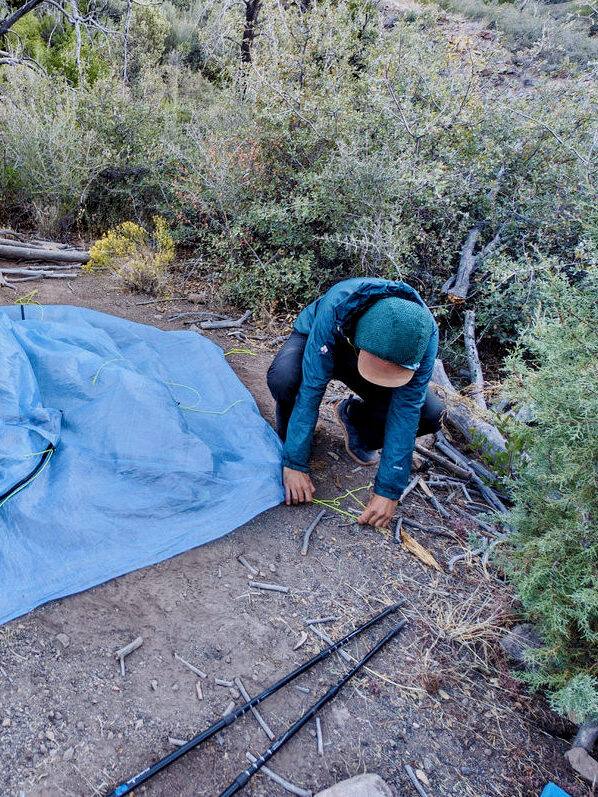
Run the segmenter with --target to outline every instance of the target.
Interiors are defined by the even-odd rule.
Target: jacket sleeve
[[[438,347],[438,330],[436,329],[427,348],[419,368],[409,383],[393,391],[386,422],[383,451],[374,487],[375,494],[397,500],[407,485],[410,476],[412,459],[421,408],[425,400],[427,388],[431,378]]]
[[[303,357],[302,380],[288,426],[286,440],[283,450],[283,464],[288,467],[305,472],[309,472],[309,462],[311,446],[319,411],[319,407],[334,370],[334,318],[333,309],[326,307],[319,310],[308,337]]]

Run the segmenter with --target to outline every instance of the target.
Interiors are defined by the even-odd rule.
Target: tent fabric
[[[162,560],[226,534],[282,500],[280,440],[260,414],[252,396],[233,373],[220,348],[194,331],[164,331],[79,307],[27,305],[0,308],[0,623],[10,620],[47,601],[78,592],[119,575]]]

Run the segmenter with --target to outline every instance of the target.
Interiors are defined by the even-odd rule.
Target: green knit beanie
[[[379,300],[362,315],[357,322],[355,332],[355,346],[383,359],[413,370],[418,369],[434,329],[434,321],[429,311],[418,303],[397,297],[389,297]]]

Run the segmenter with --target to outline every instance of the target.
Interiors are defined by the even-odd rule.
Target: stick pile
[[[39,278],[67,279],[76,277],[83,264],[89,262],[89,252],[63,244],[35,239],[26,241],[23,237],[9,231],[3,230],[4,236],[14,236],[14,241],[12,237],[0,237],[0,286],[15,288],[13,283],[41,279]],[[10,276],[10,282],[5,279]]]

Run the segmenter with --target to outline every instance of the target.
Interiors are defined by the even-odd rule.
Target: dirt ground
[[[416,794],[404,771],[405,763],[418,770],[428,795],[535,796],[552,779],[575,797],[591,794],[571,773],[563,755],[573,729],[558,719],[539,698],[530,698],[512,677],[497,642],[513,620],[510,595],[493,570],[485,574],[478,559],[458,563],[450,574],[446,560],[468,547],[475,530],[456,520],[444,522],[416,489],[406,501],[405,514],[435,528],[450,528],[458,539],[408,531],[438,559],[442,573],[423,564],[387,533],[355,524],[347,515],[330,510],[313,534],[307,557],[300,554],[302,534],[320,507],[276,507],[222,539],[70,597],[46,605],[0,628],[0,783],[2,795],[101,795],[174,749],[168,738],[187,740],[218,719],[230,702],[243,702],[235,688],[217,686],[213,680],[241,678],[252,696],[325,646],[305,625],[305,619],[333,615],[338,619],[321,627],[335,640],[401,596],[407,601],[396,617],[408,618],[408,626],[321,713],[324,756],[318,755],[313,722],[271,760],[271,769],[314,792],[362,771],[377,772],[403,796]],[[136,790],[147,795],[218,795],[247,764],[245,751],[260,755],[269,741],[250,714]],[[81,305],[166,329],[181,329],[183,320],[168,321],[169,315],[201,309],[186,300],[144,304],[145,297],[122,293],[111,279],[82,276],[68,284],[52,280],[26,284],[40,302]],[[356,466],[345,454],[329,401],[324,402],[312,466],[319,497],[336,498],[372,482],[372,470]],[[297,680],[309,693],[289,686],[265,702],[260,709],[277,737],[347,669],[336,655]],[[249,348],[255,355],[230,355],[230,364],[252,392],[266,419],[273,422],[273,404],[265,384],[265,373],[276,349],[268,342],[281,331],[257,326],[245,328],[250,338],[243,344],[222,332],[212,338],[224,348]],[[258,592],[247,585],[251,575],[237,559],[241,554],[270,581],[289,587],[289,593]],[[390,618],[347,647],[350,655],[359,656],[392,625]],[[244,791],[254,797],[286,793],[260,773]],[[113,653],[139,635],[144,644],[127,658],[124,678]],[[198,699],[196,676],[173,657],[175,652],[207,673]],[[339,499],[339,506],[351,514],[368,490]],[[448,507],[463,496],[437,492]],[[14,294],[3,289],[0,304],[14,301]]]

